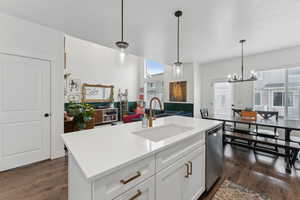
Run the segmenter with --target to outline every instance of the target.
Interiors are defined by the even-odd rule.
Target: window
[[[150,108],[149,107],[150,100],[154,97],[158,97],[163,103],[164,95],[164,80],[163,82],[164,74],[163,76],[164,70],[164,65],[161,64],[154,61],[146,60],[145,63],[145,86],[144,84],[145,90],[145,96],[146,108]],[[157,102],[155,100],[153,107],[155,109],[159,109],[159,104],[155,103]]]
[[[261,105],[261,93],[260,92],[256,92],[255,95],[255,105]]]
[[[280,113],[278,114],[282,117],[286,115],[286,110],[283,105],[284,105],[285,84],[285,69],[277,69],[279,70],[274,70],[264,71],[258,72],[258,80],[254,82],[254,108],[255,110],[270,111],[276,111]],[[259,99],[257,93],[259,93],[260,98]]]
[[[284,93],[282,92],[273,92],[273,106],[280,106],[280,107],[284,106]]]
[[[285,93],[283,92],[274,92],[273,95],[273,106],[283,106],[281,107],[285,106]],[[293,107],[294,102],[293,101],[293,92],[289,92],[288,97],[288,107]]]
[[[293,95],[294,97],[293,92],[289,92],[288,97],[288,105],[289,107],[293,107],[294,104],[293,99]]]
[[[299,109],[300,101],[299,97],[300,91],[300,67],[294,67],[296,68],[281,69],[264,71],[258,72],[258,80],[254,82],[254,95],[253,99],[254,103],[254,108],[257,110],[275,111],[279,112],[279,116],[294,119],[300,119],[300,107]]]
[[[154,61],[148,60],[146,60],[146,73],[151,76],[152,75],[160,74],[164,73],[164,65]]]

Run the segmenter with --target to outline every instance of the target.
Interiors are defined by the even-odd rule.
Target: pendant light
[[[118,41],[115,43],[118,48],[119,48],[121,52],[120,56],[121,54],[121,57],[125,55],[125,48],[126,50],[129,46],[129,43],[125,42],[124,39],[124,5],[123,0],[121,0],[121,41]]]
[[[180,42],[180,18],[182,15],[182,11],[179,10],[175,12],[175,17],[177,17],[177,61],[174,63],[173,72],[175,78],[181,78],[183,75],[183,65],[179,58],[180,56],[180,50],[179,46]]]
[[[241,45],[241,54],[242,52],[241,61],[241,76],[239,76],[235,73],[232,75],[228,75],[228,82],[234,83],[235,82],[241,82],[252,81],[256,81],[257,79],[257,77],[255,71],[252,70],[249,78],[248,79],[244,79],[244,43],[247,41],[245,40],[241,40],[239,41]]]

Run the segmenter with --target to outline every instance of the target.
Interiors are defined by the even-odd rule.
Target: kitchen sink
[[[132,133],[141,137],[143,137],[155,142],[156,142],[172,137],[183,133],[193,129],[194,128],[182,126],[174,124],[169,124],[167,125],[166,125],[150,128],[145,129],[133,132]]]

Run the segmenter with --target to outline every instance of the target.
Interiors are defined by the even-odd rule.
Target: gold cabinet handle
[[[190,177],[189,176],[189,164],[187,163],[185,164],[187,171],[185,177],[186,178]]]
[[[190,167],[189,175],[192,175],[193,171],[193,164],[190,160],[188,163],[189,163]]]
[[[138,171],[136,175],[126,180],[122,180],[124,179],[120,180],[120,183],[124,184],[124,185],[136,179],[141,176],[141,172]]]
[[[133,200],[137,198],[142,195],[142,192],[139,190],[137,190],[137,194],[136,194],[132,197],[128,200]]]

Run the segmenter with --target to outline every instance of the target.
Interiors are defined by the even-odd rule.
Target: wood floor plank
[[[254,191],[266,194],[273,200],[300,200],[300,170],[292,170],[291,174],[286,174],[284,159],[280,157],[262,155],[253,153],[253,151],[239,147],[232,147],[228,144],[225,148],[225,161],[224,174],[211,191],[200,198],[200,200],[210,200],[226,178],[227,179]],[[67,161],[63,158],[42,162],[16,169],[0,173],[0,200],[67,200],[67,195],[68,191],[67,186]]]
[[[20,168],[0,173],[0,200],[53,200],[67,200],[67,163],[64,158],[51,161],[46,161]]]
[[[200,198],[200,200],[207,200],[211,199],[221,185],[224,180],[227,179],[233,182],[241,185],[249,189],[260,193],[264,193],[273,200],[300,200],[300,171],[293,169],[291,174],[287,174],[285,171],[285,163],[283,158],[269,155],[265,154],[256,154],[251,150],[245,149],[245,148],[226,145],[225,150],[225,163],[224,172],[222,178],[218,181],[216,185],[211,191]]]

